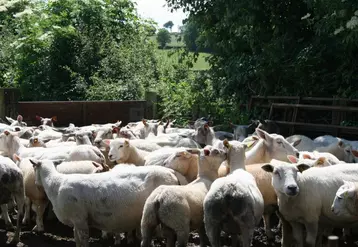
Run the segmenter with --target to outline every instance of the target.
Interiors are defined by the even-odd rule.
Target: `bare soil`
[[[14,234],[14,230],[7,230],[2,219],[0,222],[0,247],[4,246],[31,247],[60,247],[64,246],[69,247],[75,247],[75,243],[73,237],[73,230],[59,222],[57,220],[45,221],[45,226],[46,232],[42,234],[38,234],[31,231],[34,225],[28,226],[22,226],[21,238],[21,242],[16,244],[17,245],[11,243]],[[256,228],[252,246],[255,247],[264,247],[268,246],[273,247],[277,247],[281,246],[280,242],[281,234],[279,229],[275,228],[272,230],[276,233],[275,241],[269,242],[267,240],[262,223]],[[90,229],[90,247],[104,247],[114,246],[113,241],[106,241],[101,239],[101,231],[94,229]],[[193,232],[190,236],[188,246],[193,247],[199,246],[199,237],[197,233]],[[340,241],[339,246],[358,246],[358,234],[353,234],[355,239],[351,239],[348,243]],[[230,239],[231,238],[222,233],[221,240],[222,246],[231,246]],[[156,247],[165,247],[165,240],[155,240],[154,243]],[[123,235],[123,239],[120,247],[128,246]],[[15,216],[13,216],[13,223],[15,223]],[[276,219],[273,223],[277,224]]]

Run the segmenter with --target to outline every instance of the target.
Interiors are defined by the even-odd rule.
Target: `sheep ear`
[[[113,127],[112,132],[113,133],[118,133],[119,132],[119,128],[117,127]]]
[[[40,121],[42,120],[42,117],[41,117],[37,115],[36,114],[36,119]]]
[[[142,123],[146,126],[147,126],[147,123],[145,119],[142,119]]]
[[[17,117],[17,121],[20,122],[24,121],[23,120],[23,119],[22,115],[18,115]]]
[[[269,138],[269,136],[267,132],[259,128],[256,128],[256,132],[259,138],[263,139],[267,141]]]
[[[358,158],[358,150],[351,150],[352,154],[356,157]]]
[[[223,142],[223,144],[226,148],[230,148],[230,145],[228,140],[226,138]]]
[[[312,159],[312,157],[308,154],[304,154],[302,155],[303,159]]]
[[[274,166],[270,164],[266,164],[261,167],[264,171],[269,172],[271,172],[272,173],[274,169]]]
[[[124,142],[125,145],[128,146],[129,146],[129,141],[126,139]]]
[[[52,121],[56,122],[57,120],[57,116],[54,116],[50,119],[52,119]]]
[[[64,159],[56,159],[58,160],[54,160],[52,161],[55,166],[57,166],[63,162],[64,162]]]
[[[325,163],[326,159],[325,157],[322,157],[318,158],[318,159],[316,164],[319,165],[323,165]]]
[[[41,161],[33,159],[29,159],[30,163],[32,163],[33,167],[36,168],[41,166]]]
[[[291,155],[287,155],[288,160],[292,163],[297,163],[298,161],[298,160],[295,156]]]
[[[109,146],[111,141],[110,139],[104,139],[102,142],[107,146]]]
[[[301,139],[299,139],[290,144],[293,146],[294,147],[298,146],[301,142]]]
[[[21,162],[21,158],[16,154],[13,154],[13,160],[16,162],[17,161]]]
[[[341,140],[338,142],[338,146],[342,148],[346,147],[345,146],[344,142]]]
[[[304,171],[310,168],[310,166],[305,164],[301,164],[297,165],[298,170],[302,173]]]

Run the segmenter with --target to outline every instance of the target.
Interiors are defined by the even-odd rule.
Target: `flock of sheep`
[[[142,247],[150,246],[154,238],[165,238],[168,247],[177,245],[183,247],[187,245],[190,231],[198,230],[201,246],[219,247],[221,230],[231,236],[232,246],[239,244],[244,247],[250,247],[255,229],[263,218],[266,234],[269,240],[275,237],[271,229],[270,216],[277,213],[282,231],[282,246],[321,246],[323,237],[331,234],[333,228],[342,228],[346,237],[358,222],[358,166],[352,163],[358,162],[358,142],[330,136],[321,136],[313,140],[305,136],[296,135],[285,138],[274,132],[277,128],[264,121],[253,121],[249,126],[233,125],[233,133],[214,130],[205,119],[198,119],[193,126],[186,128],[173,128],[173,122],[150,120],[129,123],[121,128],[121,122],[76,127],[72,123],[66,128],[54,128],[55,117],[50,118],[36,117],[42,124],[36,127],[28,127],[20,114],[16,120],[6,117],[10,124],[0,123],[0,199],[2,218],[8,227],[13,227],[8,213],[11,209],[17,212],[16,232],[12,241],[19,242],[21,225],[26,224],[34,225],[33,231],[42,232],[47,231],[43,220],[46,207],[50,207],[59,221],[68,226],[73,227],[76,246],[89,246],[89,227],[102,230],[102,238],[114,238],[116,245],[121,243],[120,233],[126,233],[128,243],[140,241]],[[36,223],[31,222],[31,211],[36,212]]]

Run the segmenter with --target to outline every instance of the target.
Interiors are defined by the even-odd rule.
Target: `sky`
[[[172,14],[169,9],[166,5],[166,1],[164,0],[135,0],[133,1],[137,3],[137,8],[139,15],[145,18],[150,18],[157,22],[159,28],[163,27],[163,24],[171,20],[174,24],[174,26],[172,30],[173,32],[177,32],[178,31],[178,27],[182,25],[182,20],[186,18],[186,14],[185,14],[181,11],[174,11]]]

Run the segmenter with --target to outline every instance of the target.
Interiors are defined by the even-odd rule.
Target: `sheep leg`
[[[185,228],[179,231],[176,231],[177,239],[178,243],[178,247],[186,247],[187,245],[187,244],[189,237],[190,232],[189,223]]]
[[[237,247],[238,245],[239,235],[235,234],[232,234],[231,237],[231,246],[233,247]]]
[[[210,242],[206,233],[205,229],[205,225],[204,224],[199,228],[199,232],[200,246],[203,247],[207,247],[205,246],[210,245]]]
[[[25,201],[24,192],[22,189],[17,195],[15,195],[17,207],[18,207],[17,212],[16,229],[12,242],[18,243],[20,240],[20,233],[21,229],[20,224],[20,218],[23,212],[24,205]]]
[[[207,236],[209,239],[210,243],[212,247],[220,247],[220,234],[221,230],[218,224],[213,222],[206,222],[205,227],[207,235]]]
[[[165,236],[166,240],[166,247],[175,247],[176,238],[175,233],[173,230],[167,227],[163,226],[163,235]]]
[[[302,224],[295,222],[290,222],[290,223],[292,227],[292,232],[294,241],[295,239],[296,245],[298,247],[304,247],[303,240],[303,233]],[[289,246],[291,245],[286,245]]]
[[[36,212],[36,225],[33,229],[32,231],[41,232],[45,231],[44,230],[43,216],[47,205],[48,203],[48,201],[42,202],[44,201],[37,203]]]
[[[270,218],[271,214],[264,214],[263,216],[263,220],[264,224],[265,232],[269,240],[275,239],[274,238],[274,236],[272,231],[271,230]]]
[[[7,204],[3,204],[1,205],[2,217],[5,222],[7,228],[12,229],[13,227],[13,225],[9,216],[8,212],[8,208]]]
[[[77,227],[74,227],[74,238],[75,236],[76,247],[89,247],[89,232],[88,227],[86,228],[82,228],[78,229]]]
[[[314,223],[306,223],[305,226],[307,234],[306,235],[306,245],[309,247],[315,247],[317,235],[318,233],[318,223],[316,222],[312,222]]]
[[[121,243],[121,237],[120,233],[114,233],[114,240],[115,238],[114,244],[115,246],[119,246]]]
[[[128,244],[133,244],[135,242],[136,230],[133,230],[133,231],[126,233],[127,243]]]
[[[23,225],[28,224],[31,222],[31,201],[27,196],[25,199],[25,210],[24,217],[22,223]]]
[[[292,235],[292,228],[289,222],[285,220],[281,214],[277,211],[277,214],[281,223],[282,227],[282,236],[281,243],[282,247],[290,247],[292,242],[293,242]]]

